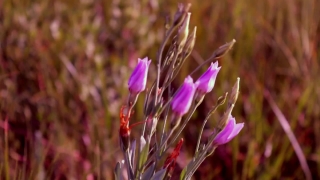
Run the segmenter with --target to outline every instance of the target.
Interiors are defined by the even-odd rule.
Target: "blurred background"
[[[178,87],[192,70],[210,56],[216,48],[233,39],[237,41],[233,48],[219,63],[222,67],[217,79],[214,91],[208,95],[184,132],[185,141],[176,169],[177,173],[189,162],[195,147],[198,130],[206,114],[224,92],[230,91],[237,77],[241,78],[240,96],[233,112],[238,122],[244,122],[245,126],[241,133],[231,142],[218,148],[213,156],[207,159],[195,174],[193,179],[305,179],[308,174],[315,179],[320,179],[320,86],[319,81],[320,71],[320,0],[212,0],[208,1],[184,0],[177,1],[163,0],[49,0],[5,0],[0,2],[0,179],[113,179],[113,170],[116,162],[123,158],[118,144],[119,109],[126,101],[128,93],[127,80],[138,59],[147,56],[155,62],[157,50],[163,37],[165,19],[174,13],[178,3],[192,3],[190,29],[197,25],[197,40],[194,50],[174,84]],[[140,121],[142,117],[143,97],[141,97],[136,108],[134,121]],[[226,108],[222,106],[209,123],[205,130],[210,130]],[[150,68],[149,79],[151,83],[155,78],[154,65]],[[133,131],[133,138],[138,131],[141,127],[137,126]],[[207,67],[193,77],[198,77]]]

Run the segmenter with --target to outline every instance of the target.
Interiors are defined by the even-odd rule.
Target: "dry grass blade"
[[[290,143],[291,143],[298,158],[305,175],[307,180],[312,180],[312,177],[310,169],[308,165],[304,154],[299,143],[292,130],[288,122],[288,121],[283,114],[271,96],[269,92],[270,91],[265,90],[264,92],[264,96],[267,100],[272,109],[276,116],[282,127],[289,139]]]

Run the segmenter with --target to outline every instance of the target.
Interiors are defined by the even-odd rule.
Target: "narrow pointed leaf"
[[[153,180],[163,180],[164,177],[166,173],[166,169],[161,169],[160,171],[156,172],[152,178],[150,179]]]
[[[180,180],[183,180],[185,177],[187,169],[188,166],[186,166],[181,172],[180,176]]]
[[[148,156],[149,148],[149,144],[147,141],[146,143],[143,137],[141,138],[140,147],[140,155],[138,168],[141,170],[141,168],[146,161]]]
[[[121,172],[122,166],[120,162],[117,162],[116,166],[114,171],[115,177],[116,180],[123,180]]]
[[[193,166],[196,160],[195,156],[182,171],[180,175],[180,180],[183,180],[188,178],[186,177],[188,173],[192,171],[192,169],[191,169]]]
[[[135,156],[136,144],[136,140],[134,140],[131,145],[130,149],[129,153],[130,151],[130,159],[131,157],[130,161],[132,164],[132,166],[136,165],[135,164]],[[133,167],[131,168],[135,169],[135,167]]]
[[[151,166],[146,169],[146,170],[142,176],[142,180],[150,180],[150,179],[154,173],[155,163],[154,161]]]

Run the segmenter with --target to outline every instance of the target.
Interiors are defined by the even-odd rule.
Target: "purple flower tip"
[[[216,63],[211,63],[210,67],[209,67],[205,73],[201,75],[201,77],[197,80],[195,84],[197,88],[197,92],[202,93],[200,94],[205,94],[211,92],[215,84],[215,82],[217,75],[221,68],[222,67],[218,67],[218,62],[214,62]]]
[[[138,58],[138,63],[131,75],[128,82],[129,91],[134,94],[137,94],[145,90],[146,86],[148,71],[151,61],[152,60],[148,60],[148,57],[146,57],[142,59]]]
[[[213,142],[214,145],[221,145],[227,143],[232,140],[235,136],[239,134],[239,133],[242,129],[244,127],[244,123],[240,123],[236,124],[236,121],[234,117],[230,116],[228,123],[224,129],[216,136]]]
[[[171,105],[173,112],[177,114],[178,116],[182,116],[187,113],[191,106],[193,98],[195,91],[195,86],[193,82],[193,79],[189,76],[186,78],[185,79],[183,84],[180,88],[176,94],[173,98]]]

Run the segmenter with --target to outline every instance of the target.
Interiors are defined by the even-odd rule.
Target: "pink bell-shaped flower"
[[[216,63],[211,63],[211,65],[207,70],[206,72],[202,74],[202,76],[195,82],[196,88],[197,86],[196,90],[199,94],[203,95],[212,91],[213,87],[214,87],[216,78],[219,71],[221,67],[218,67],[218,62],[214,62]]]
[[[174,113],[179,116],[182,116],[188,112],[191,106],[194,94],[195,94],[195,86],[193,82],[193,79],[189,76],[185,79],[184,83],[176,94],[173,98],[172,103],[171,101],[171,106]]]
[[[235,136],[239,134],[239,133],[242,129],[244,127],[244,123],[240,123],[236,124],[236,121],[234,117],[230,116],[229,119],[228,123],[222,131],[218,134],[216,136],[213,142],[214,145],[221,145],[227,143],[232,140]]]
[[[138,58],[138,63],[131,75],[128,82],[128,85],[130,93],[134,94],[138,94],[143,91],[145,90],[147,81],[148,71],[151,61],[146,57],[143,59]]]

